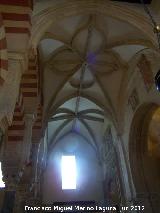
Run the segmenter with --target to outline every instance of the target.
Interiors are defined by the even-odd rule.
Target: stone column
[[[16,187],[16,181],[15,177],[9,176],[5,181],[6,186],[5,188],[5,192],[4,196],[3,203],[1,211],[1,213],[12,213],[14,208],[15,202],[15,197],[17,185]]]
[[[41,161],[44,159],[41,159],[45,156],[43,156],[44,152],[43,148],[45,147],[42,147],[44,142],[42,138],[39,142],[38,140],[37,143],[34,143],[32,144],[33,148],[33,176],[34,190],[33,188],[34,193],[34,197],[36,200],[40,196],[39,192],[40,194],[40,178],[42,177],[38,176],[41,174],[41,170],[45,169],[44,168],[44,167],[43,163],[45,163]]]
[[[29,189],[28,184],[23,183],[22,185],[22,183],[18,185],[16,193],[15,202],[14,211],[12,212],[17,213],[19,213],[24,212],[26,199],[30,197]]]
[[[2,208],[1,213],[12,213],[14,208],[15,193],[17,192],[14,191],[6,191],[5,194],[3,202],[3,204]]]
[[[32,160],[32,164],[27,166],[25,166],[23,175],[22,176],[19,184],[18,184],[16,196],[16,204],[14,210],[15,213],[19,213],[24,212],[24,209],[25,205],[34,206],[38,205],[40,200],[36,193],[34,192],[40,191],[36,188],[39,187],[39,181],[38,183],[36,179],[35,181],[35,176],[37,164],[37,159],[39,147],[39,143],[33,143],[32,146],[31,151],[32,155],[30,157],[31,162]]]
[[[24,117],[25,125],[24,136],[22,146],[21,164],[22,170],[22,174],[20,178],[19,182],[17,186],[15,205],[14,211],[15,213],[19,213],[24,212],[24,208],[26,200],[31,196],[30,190],[30,186],[32,175],[32,164],[31,166],[29,162],[30,160],[30,155],[32,140],[32,127],[34,119],[34,114],[25,114]]]
[[[30,153],[31,149],[32,139],[32,127],[34,119],[34,114],[26,114],[24,115],[25,125],[24,138],[22,148],[22,165],[23,165],[29,162]]]
[[[15,213],[19,213],[24,212],[24,206],[26,205],[26,201],[31,197],[34,196],[31,194],[34,194],[30,191],[30,187],[32,178],[32,165],[26,165],[24,168],[23,173],[19,182],[17,186],[16,197],[16,201],[14,202],[16,202],[14,210]]]
[[[6,80],[3,85],[0,92],[0,121],[5,115],[8,120],[9,124],[11,124],[17,98],[19,94],[19,90],[21,78],[21,76],[26,68],[26,66],[25,59],[23,54],[15,53],[9,53],[8,51],[8,59],[9,57],[8,64],[8,68]]]
[[[131,201],[133,197],[133,193],[132,182],[130,174],[129,167],[126,154],[122,138],[120,134],[118,135],[117,136],[118,142],[116,143],[116,147],[115,147],[117,151],[119,159],[120,165],[120,171],[122,175],[122,183],[125,199],[126,204]]]
[[[4,140],[5,138],[4,136],[6,131],[8,127],[8,123],[6,118],[3,118],[0,122],[0,155],[1,169],[2,171],[2,166],[3,154],[5,146]],[[5,188],[1,188],[0,191],[0,212],[1,210],[3,205],[3,201],[5,196]],[[2,174],[3,176],[3,171]]]

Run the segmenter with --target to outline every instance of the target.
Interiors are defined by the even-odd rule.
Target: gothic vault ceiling
[[[141,31],[126,22],[99,14],[92,14],[79,15],[72,17],[68,17],[61,21],[51,26],[44,34],[39,45],[40,56],[43,68],[43,90],[46,119],[48,122],[48,141],[50,146],[54,146],[59,140],[70,132],[73,131],[85,138],[92,146],[96,150],[102,140],[101,136],[103,128],[104,117],[107,117],[116,125],[121,108],[122,98],[126,95],[125,87],[129,73],[129,65],[133,58],[138,52],[147,47],[153,47],[153,45]]]

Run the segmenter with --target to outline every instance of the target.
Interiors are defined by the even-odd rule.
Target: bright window
[[[3,178],[2,174],[1,161],[0,164],[0,188],[4,188],[5,186],[5,184],[2,179]]]
[[[62,182],[62,189],[76,189],[76,161],[75,156],[62,156],[61,162],[61,166]]]

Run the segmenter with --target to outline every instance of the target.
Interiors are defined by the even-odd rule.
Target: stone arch
[[[135,27],[147,35],[148,39],[156,46],[156,42],[154,33],[153,32],[152,26],[147,18],[143,15],[138,12],[134,9],[127,5],[123,5],[108,1],[107,2],[103,0],[102,1],[96,0],[85,0],[77,1],[72,0],[59,4],[57,4],[50,8],[45,9],[34,17],[34,22],[35,24],[33,26],[30,45],[34,48],[36,48],[39,42],[44,34],[48,28],[58,20],[62,20],[64,18],[81,14],[94,13],[98,13],[118,19],[128,23]]]
[[[134,202],[136,202],[141,205],[145,205],[145,212],[148,213],[155,213],[157,209],[160,209],[160,207],[157,201],[159,200],[159,192],[160,180],[158,184],[158,186],[155,182],[157,178],[157,174],[154,173],[155,169],[159,169],[155,166],[156,159],[152,158],[149,157],[148,152],[148,142],[149,126],[153,116],[155,112],[159,107],[157,104],[151,103],[145,103],[147,104],[142,104],[137,110],[133,118],[131,125],[129,139],[129,155],[130,165],[133,183],[134,186],[135,196]]]

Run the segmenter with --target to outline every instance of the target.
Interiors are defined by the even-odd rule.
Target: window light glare
[[[3,177],[2,173],[1,162],[0,163],[0,188],[4,188],[5,186],[5,184],[2,179]]]
[[[76,189],[76,161],[75,156],[62,156],[61,162],[61,166],[62,182],[62,189]]]

